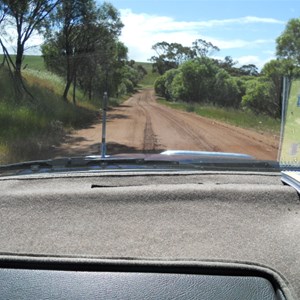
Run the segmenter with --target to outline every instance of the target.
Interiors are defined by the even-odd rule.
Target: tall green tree
[[[14,0],[0,0],[0,14],[2,21],[4,20],[3,16],[7,16],[6,22],[10,22],[16,30],[16,54],[14,64],[10,55],[6,49],[3,41],[3,37],[0,35],[0,43],[4,49],[4,53],[8,58],[8,60],[11,64],[15,71],[17,78],[21,78],[21,71],[24,53],[26,49],[26,44],[34,32],[41,29],[43,23],[56,6],[59,4],[60,0],[24,0],[20,1]]]
[[[76,81],[76,75],[78,67],[79,55],[80,51],[79,49],[83,40],[82,35],[82,31],[85,27],[91,30],[89,22],[95,21],[96,16],[96,12],[92,2],[84,0],[62,0],[53,15],[52,13],[52,19],[47,31],[46,40],[45,44],[42,47],[42,52],[44,56],[47,67],[51,70],[61,75],[65,75],[66,79],[66,83],[63,94],[63,99],[67,101],[67,96],[71,85],[74,80]]]
[[[207,57],[211,55],[215,52],[219,51],[219,48],[211,43],[212,42],[208,42],[202,39],[197,39],[197,40],[193,42],[193,45],[191,49],[193,53],[193,57]]]
[[[236,76],[240,75],[239,69],[236,67],[235,67],[238,62],[233,60],[233,58],[229,56],[227,56],[223,59],[225,60],[215,60],[219,67],[223,69],[231,75]]]
[[[276,59],[278,60],[272,60],[265,64],[261,72],[266,78],[272,82],[272,87],[270,91],[271,94],[273,98],[273,100],[276,105],[276,113],[277,111],[276,117],[280,117],[281,113],[282,99],[282,94],[283,78],[286,71],[286,65],[284,61],[282,60]]]
[[[259,75],[258,68],[253,64],[246,64],[248,65],[244,65],[239,68],[239,71],[240,75],[254,76],[258,76]]]
[[[108,83],[109,70],[113,68],[113,64],[116,59],[116,55],[118,46],[118,37],[123,26],[118,12],[111,4],[105,3],[97,7],[95,0],[62,0],[56,12],[52,17],[52,23],[49,28],[45,43],[42,47],[42,52],[44,56],[47,67],[51,70],[66,77],[66,83],[62,99],[67,100],[67,96],[72,82],[74,87],[78,82],[89,95],[91,97],[94,84],[94,81],[99,79],[97,75],[101,74]],[[75,100],[74,92],[73,94],[73,100]]]
[[[156,51],[156,56],[152,56],[150,60],[153,62],[154,71],[157,71],[160,75],[164,74],[168,70],[177,68],[185,62],[193,59],[197,57],[206,57],[210,55],[215,51],[218,51],[219,49],[211,43],[201,39],[194,41],[192,47],[188,47],[184,46],[179,43],[168,43],[164,41],[155,44],[151,48]]]
[[[180,64],[188,60],[193,58],[194,53],[192,52],[191,48],[184,46],[178,43],[168,43],[164,41],[155,44],[151,47],[156,53],[157,55],[152,57],[151,60],[155,69],[158,73],[162,75],[167,71],[174,68],[178,68]]]
[[[299,66],[300,64],[300,18],[296,18],[298,19],[292,19],[288,22],[284,31],[277,39],[276,41],[277,45],[276,49],[277,55],[279,58],[292,60],[295,64]]]

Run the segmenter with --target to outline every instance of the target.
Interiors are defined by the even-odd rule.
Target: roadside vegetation
[[[80,128],[95,119],[96,115],[96,107],[84,108],[84,102],[75,107],[69,102],[62,101],[60,96],[54,91],[57,87],[54,81],[52,88],[48,79],[42,79],[27,75],[25,81],[26,87],[34,98],[34,104],[30,95],[25,95],[17,101],[13,79],[7,69],[3,68],[0,71],[0,87],[1,91],[0,106],[0,162],[4,163],[28,160],[33,159],[48,158],[50,149],[61,142],[66,132],[73,128]]]
[[[55,146],[62,142],[65,136],[70,130],[85,127],[99,118],[99,110],[102,106],[103,95],[106,90],[109,95],[109,105],[117,105],[129,95],[134,92],[139,82],[147,73],[144,67],[127,58],[128,48],[118,40],[123,26],[118,11],[110,4],[105,2],[99,6],[94,0],[51,0],[23,1],[21,6],[19,1],[0,1],[0,46],[3,53],[0,58],[0,164],[14,162],[51,157]],[[43,34],[45,40],[41,48],[42,56],[25,56],[26,45],[31,36],[37,33]],[[11,54],[6,47],[5,40],[10,39],[11,31],[5,31],[7,23],[14,32],[16,39],[15,54]]]
[[[15,88],[14,78],[5,66],[0,68],[0,88],[1,92],[0,99],[0,164],[21,161],[36,159],[45,159],[50,157],[54,154],[54,149],[63,141],[66,134],[72,130],[85,127],[99,119],[99,111],[102,106],[102,96],[96,97],[89,99],[82,89],[77,89],[75,106],[72,100],[72,90],[69,91],[67,101],[64,101],[61,96],[64,90],[65,84],[65,80],[60,76],[46,70],[43,66],[44,62],[42,56],[26,56],[24,60],[28,62],[28,67],[22,71],[22,76],[26,89],[29,93],[20,94]],[[130,94],[134,92],[135,87],[139,82],[131,83],[132,89],[129,91],[126,89],[116,97],[110,97],[109,102],[109,106],[115,106],[127,99]]]
[[[219,50],[216,46],[204,40],[196,40],[190,48],[177,43],[159,42],[152,46],[157,55],[152,57],[153,67],[160,75],[155,82],[155,92],[166,100],[160,102],[173,107],[177,107],[189,111],[194,111],[199,114],[231,123],[240,126],[279,133],[282,104],[282,94],[283,77],[299,78],[300,48],[299,37],[296,33],[300,30],[300,18],[289,21],[284,32],[277,38],[277,58],[266,63],[260,72],[255,65],[245,65],[238,67],[238,63],[228,56],[222,60],[211,58],[212,54]]]
[[[172,108],[188,112],[192,112],[204,117],[213,119],[212,120],[220,121],[236,126],[248,129],[252,129],[258,132],[263,133],[269,133],[274,135],[278,135],[280,130],[280,120],[272,118],[267,116],[261,115],[256,114],[250,111],[246,111],[238,109],[230,108],[224,108],[216,106],[211,105],[189,104],[185,102],[171,102],[166,100],[160,97],[158,100],[159,103],[167,106]]]
[[[137,63],[142,66],[146,72],[145,71],[145,76],[143,76],[139,82],[138,87],[141,88],[153,88],[155,83],[155,82],[159,76],[159,74],[157,71],[153,70],[153,64],[151,63]]]

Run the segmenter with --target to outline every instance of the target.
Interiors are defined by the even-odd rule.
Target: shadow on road
[[[96,143],[90,145],[81,147],[79,148],[70,146],[69,148],[63,149],[55,149],[51,152],[49,152],[49,158],[67,157],[74,156],[98,155],[102,154],[101,153],[100,148],[101,150],[101,143]],[[138,149],[134,147],[129,147],[125,145],[117,143],[109,142],[107,145],[107,155],[123,154],[146,153],[150,153],[152,154],[159,153],[165,150],[166,149],[158,149],[150,151],[143,151],[142,149]],[[83,140],[81,139],[83,138],[78,138],[78,143]]]
[[[122,104],[121,104],[117,107],[122,108],[128,108],[133,106]]]
[[[107,116],[107,120],[108,122],[113,120],[116,119],[128,119],[128,116],[120,114],[111,114],[111,113]],[[102,120],[102,118],[99,119]]]

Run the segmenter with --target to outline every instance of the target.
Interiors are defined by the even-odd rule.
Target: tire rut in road
[[[152,127],[151,118],[148,112],[146,111],[145,110],[146,118],[146,122],[144,132],[144,151],[155,151],[157,141]]]
[[[137,106],[138,108],[142,113],[145,117],[144,137],[143,151],[146,152],[154,152],[157,148],[157,139],[154,133],[151,120],[151,117],[148,111],[144,106],[145,105],[141,105],[141,97],[139,97],[137,102]]]
[[[212,151],[219,151],[218,147],[215,146],[208,142],[207,141],[202,135],[200,135],[198,131],[196,132],[183,120],[177,120],[177,116],[174,116],[168,109],[161,106],[158,107],[157,105],[151,105],[152,108],[156,110],[156,112],[169,121],[170,124],[172,124],[171,127],[176,129],[177,132],[181,135],[183,139],[186,139],[188,136],[190,140],[191,140],[193,144],[197,146],[199,150]],[[198,129],[201,130],[201,128]]]

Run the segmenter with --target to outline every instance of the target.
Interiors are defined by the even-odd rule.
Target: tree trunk
[[[88,94],[88,99],[91,100],[92,98],[92,80],[90,77],[89,81]]]
[[[73,104],[76,105],[76,72],[75,70],[73,81]]]
[[[67,100],[68,93],[72,82],[73,81],[69,79],[69,81],[68,79],[64,90],[63,97],[64,101],[68,101]]]
[[[22,63],[24,52],[24,47],[20,40],[19,42],[18,40],[17,45],[17,50],[15,62],[15,71],[17,79],[21,79],[21,71]]]
[[[70,87],[73,81],[74,75],[75,66],[74,65],[74,61],[72,58],[72,52],[70,47],[68,38],[68,34],[66,34],[66,46],[67,64],[67,68],[66,72],[67,82],[64,90],[63,97],[64,100],[67,101],[67,98]]]
[[[7,55],[3,54],[3,59],[1,65],[2,68],[5,64],[6,60],[6,56]]]
[[[72,74],[70,58],[69,51],[67,51],[67,82],[64,90],[63,97],[64,100],[67,101],[67,98],[70,87],[73,80],[73,78]]]

